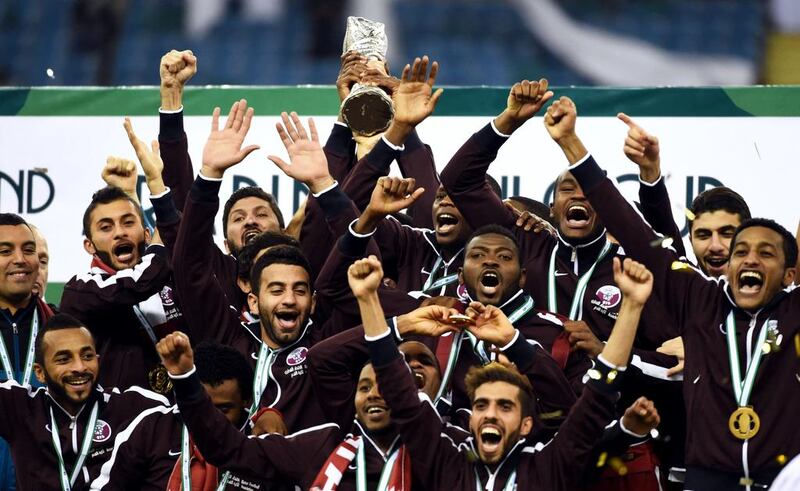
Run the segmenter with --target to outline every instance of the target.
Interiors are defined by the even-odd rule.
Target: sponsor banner
[[[753,117],[727,99],[728,105],[715,116],[707,114],[707,108],[697,106],[697,112],[705,117],[674,116],[675,89],[647,89],[650,105],[644,103],[639,89],[631,89],[631,110],[619,96],[627,92],[615,89],[613,97],[604,89],[596,89],[597,100],[592,103],[591,89],[579,89],[593,116],[586,116],[579,99],[578,135],[628,198],[634,200],[638,193],[637,168],[621,153],[627,127],[613,116],[616,110],[625,109],[637,122],[661,139],[662,168],[674,206],[673,213],[678,224],[686,229],[685,207],[699,191],[723,184],[734,188],[748,200],[754,216],[772,217],[794,232],[799,217],[794,209],[781,204],[790,200],[800,173],[793,163],[797,154],[789,144],[800,132],[800,109],[789,106],[783,117]],[[84,251],[81,219],[92,193],[104,185],[99,175],[108,155],[135,159],[116,109],[87,105],[88,115],[56,98],[54,113],[70,115],[0,116],[0,146],[3,150],[0,168],[0,211],[19,213],[42,229],[50,244],[50,282],[63,282],[89,267],[89,255]],[[554,179],[568,164],[545,130],[540,116],[527,123],[504,145],[489,173],[501,183],[505,196],[520,194],[549,203]],[[262,148],[226,173],[220,196],[222,204],[236,188],[257,184],[276,195],[287,222],[306,196],[306,189],[285,176],[265,157],[272,153],[286,159],[286,153],[275,131],[274,100],[264,115],[259,115],[259,104],[246,144],[259,144]],[[451,89],[451,103],[419,126],[419,134],[432,148],[439,171],[463,143],[504,107],[501,98],[494,109],[483,107],[483,115],[464,115],[452,109],[458,99],[464,108],[472,97],[480,99],[482,93],[495,101],[500,89]],[[208,116],[188,115],[184,120],[195,171],[200,167],[203,146],[210,129],[210,102],[230,104],[237,92],[208,89]],[[158,135],[158,118],[154,109],[146,113],[132,106],[132,122],[139,137],[148,142]],[[335,120],[320,98],[316,110],[303,104],[315,117],[323,144]],[[19,104],[18,111],[0,111],[5,114],[42,113],[44,94],[31,92]],[[152,216],[145,183],[140,179],[143,208]],[[681,89],[686,94],[725,92],[721,89]],[[108,97],[135,96],[120,89],[108,89]],[[215,219],[217,241],[221,246],[221,211]],[[774,102],[775,91],[763,89],[767,107]],[[757,94],[748,93],[747,106],[756,107]],[[65,91],[78,102],[86,92]],[[249,89],[263,98],[271,89]],[[192,98],[200,100],[204,91],[194,90]],[[792,88],[796,100],[800,88]],[[148,98],[155,91],[147,89]]]

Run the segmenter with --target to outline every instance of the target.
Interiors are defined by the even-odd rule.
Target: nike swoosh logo
[[[171,450],[169,452],[168,450],[168,455],[172,457],[180,456],[181,454],[181,452],[180,451],[174,452]]]
[[[554,276],[558,277],[561,276],[565,276],[569,274],[567,272],[563,272],[555,271],[554,274]]]

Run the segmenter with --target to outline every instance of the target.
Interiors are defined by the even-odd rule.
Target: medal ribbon
[[[357,491],[367,491],[367,484],[366,471],[367,467],[364,448],[366,444],[364,440],[366,438],[362,436],[359,440],[356,459],[357,487]],[[387,491],[389,482],[394,465],[399,455],[401,446],[393,452],[392,452],[383,467],[381,473],[376,491]]]
[[[249,412],[249,418],[253,416],[257,411],[260,404],[261,398],[268,382],[269,372],[274,361],[275,356],[275,352],[270,349],[267,344],[262,342],[258,358],[253,385],[253,403]]]
[[[534,308],[534,301],[531,296],[527,295],[525,300],[522,305],[515,309],[512,313],[507,316],[512,325],[518,320],[524,316]],[[475,354],[481,359],[484,364],[491,362],[492,360],[485,350],[484,342],[479,340],[474,336],[471,333],[467,332],[468,337],[473,347]]]
[[[181,460],[181,475],[182,491],[191,491],[191,473],[190,469],[191,459],[191,451],[190,438],[187,427],[184,425],[182,429]],[[224,490],[229,478],[229,472],[225,472],[222,477],[216,491],[220,491]]]
[[[446,368],[442,377],[438,391],[434,402],[438,402],[449,389],[449,383],[453,373],[459,356],[461,345],[465,331],[462,330],[452,334],[453,338],[451,349],[448,359]]]
[[[133,310],[143,328],[146,332],[149,338],[150,338],[154,345],[158,343],[158,339],[152,327],[146,317],[142,312],[138,306],[133,306]]]
[[[509,476],[505,486],[504,485],[503,491],[511,491],[515,490],[517,473],[515,469]],[[483,486],[482,482],[478,474],[477,468],[475,470],[476,484],[476,491],[487,491]]]
[[[432,270],[423,287],[422,292],[427,294],[429,290],[433,290],[447,285],[456,281],[457,281],[458,277],[457,273],[445,276],[435,281],[434,280],[436,274],[443,265],[443,257],[438,256],[433,266]],[[448,265],[444,265],[445,273]]]
[[[27,351],[22,379],[17,381],[24,386],[29,386],[35,355],[35,339],[38,333],[38,318],[39,314],[37,310],[33,310],[32,315],[29,343]],[[0,357],[7,380],[16,380],[14,372],[14,368],[9,355],[2,336],[0,334]]]
[[[96,423],[99,409],[99,405],[96,401],[92,408],[86,427],[82,443],[72,473],[68,475],[63,458],[58,429],[52,408],[50,408],[51,430],[51,435],[59,466],[59,476],[61,483],[61,487],[63,491],[70,491],[76,480],[81,470],[92,443]]]
[[[757,341],[755,345],[752,349],[752,355],[747,367],[744,381],[742,381],[741,371],[738,352],[738,346],[736,338],[734,313],[731,311],[726,319],[726,331],[727,345],[731,370],[731,379],[736,400],[739,406],[743,407],[747,406],[754,385],[754,381],[763,355],[762,347],[766,340],[768,320],[764,322],[758,335]]]
[[[570,308],[568,317],[573,320],[581,320],[583,312],[583,301],[589,281],[596,267],[603,259],[614,245],[606,239],[605,243],[600,253],[592,266],[579,278]],[[555,313],[559,312],[557,304],[555,267],[557,251],[561,244],[557,244],[551,254],[549,265],[548,284],[548,310]]]

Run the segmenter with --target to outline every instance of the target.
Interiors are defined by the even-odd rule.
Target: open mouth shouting
[[[134,243],[127,241],[122,241],[115,245],[112,251],[113,259],[119,264],[127,266],[132,266],[138,261],[135,253],[136,247]]]
[[[280,333],[292,333],[299,328],[300,320],[300,312],[296,310],[282,310],[276,312],[274,316],[275,320],[275,327],[277,327]]]
[[[709,255],[704,258],[707,273],[713,276],[718,276],[726,273],[728,264],[728,256]]]
[[[741,295],[753,296],[757,295],[761,292],[764,285],[764,274],[758,271],[746,270],[740,272],[738,278],[738,290]]]
[[[412,370],[413,376],[414,374],[414,379],[416,386],[418,390],[424,390],[426,382],[425,374],[420,370]]]
[[[262,232],[259,227],[253,227],[249,228],[246,228],[243,232],[241,237],[243,245],[248,243]]]
[[[451,213],[443,212],[436,215],[436,232],[440,235],[447,235],[453,233],[457,227],[460,221],[458,217]]]
[[[503,451],[502,444],[502,432],[500,428],[493,424],[485,424],[480,429],[478,436],[478,443],[480,452],[484,460],[489,462],[494,461],[501,456]]]
[[[493,299],[499,296],[502,292],[501,286],[502,282],[502,278],[499,272],[494,269],[486,269],[480,274],[478,289],[482,296],[489,299]]]
[[[582,204],[573,204],[567,208],[565,215],[566,220],[565,221],[567,227],[573,229],[581,229],[590,225],[591,215],[589,208]]]

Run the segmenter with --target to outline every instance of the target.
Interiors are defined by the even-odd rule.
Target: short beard
[[[81,404],[81,403],[74,400],[69,397],[64,387],[60,385],[52,378],[44,367],[42,367],[45,380],[45,384],[50,395],[55,401],[62,405],[66,402],[68,405]],[[89,390],[89,397],[93,393],[97,385],[96,379],[94,379]]]
[[[271,316],[268,312],[266,316],[264,312],[259,311],[259,314],[261,326],[261,330],[266,336],[269,339],[280,346],[285,346],[294,342],[299,338],[308,321],[308,317],[302,314],[299,318],[297,336],[293,339],[285,342],[280,340],[271,322]]]

